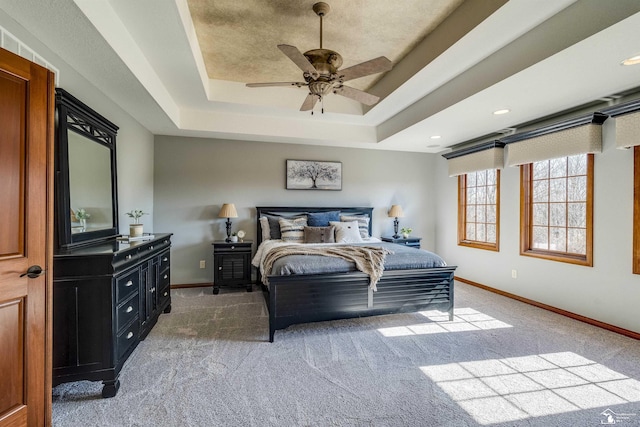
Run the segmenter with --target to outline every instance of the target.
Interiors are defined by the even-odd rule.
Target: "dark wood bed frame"
[[[456,266],[438,268],[385,271],[377,286],[377,292],[371,292],[369,285],[369,278],[366,274],[358,272],[280,276],[268,276],[269,287],[262,285],[269,312],[269,341],[273,343],[275,331],[295,324],[388,314],[414,312],[429,309],[433,309],[449,312],[449,320],[453,320],[454,296],[454,273]],[[287,216],[309,212],[322,212],[339,210],[343,214],[351,215],[366,214],[371,218],[369,225],[369,235],[372,230],[372,208],[346,207],[257,207],[257,244],[262,242],[262,232],[259,218],[265,214]],[[261,274],[258,268],[258,282],[262,284]]]

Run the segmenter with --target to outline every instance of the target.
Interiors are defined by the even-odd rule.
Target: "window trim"
[[[500,232],[500,169],[496,169],[496,242],[494,243],[465,239],[466,235],[466,188],[467,174],[458,175],[458,245],[468,247],[493,251],[499,252]]]
[[[633,222],[633,274],[640,274],[640,146],[636,146],[633,148],[634,152],[634,199]]]
[[[532,203],[531,199],[533,182],[532,178],[533,174],[533,163],[524,164],[520,166],[520,181],[521,185],[520,194],[520,255],[585,266],[593,267],[593,199],[594,177],[594,154],[587,154],[587,189],[586,212],[586,255],[569,254],[555,251],[538,249],[532,248],[532,237],[533,233],[532,216]]]

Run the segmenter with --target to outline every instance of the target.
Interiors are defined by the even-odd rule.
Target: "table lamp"
[[[231,237],[231,222],[230,218],[236,218],[238,217],[236,209],[233,203],[224,203],[221,208],[218,217],[223,218],[227,218],[226,225],[227,238],[225,239],[226,243],[231,241],[230,235]]]
[[[403,217],[404,215],[403,211],[400,205],[392,205],[388,213],[389,218],[390,217],[395,217],[394,224],[394,233],[393,238],[399,238],[398,231],[399,222],[398,219],[399,217]]]

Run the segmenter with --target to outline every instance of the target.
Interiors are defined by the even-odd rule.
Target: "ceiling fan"
[[[276,46],[303,71],[304,82],[247,83],[246,87],[271,87],[275,86],[296,87],[307,87],[309,92],[299,111],[306,111],[313,110],[315,104],[327,94],[332,93],[350,98],[367,105],[374,105],[379,101],[379,97],[357,89],[344,85],[344,82],[377,73],[390,70],[393,62],[383,56],[340,70],[343,60],[340,54],[332,50],[322,48],[322,31],[323,17],[330,12],[330,6],[324,2],[318,2],[313,5],[312,9],[320,18],[320,48],[301,53],[297,47],[284,44]]]

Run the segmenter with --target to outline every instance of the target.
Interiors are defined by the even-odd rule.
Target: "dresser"
[[[170,260],[171,234],[156,234],[152,240],[126,242],[113,239],[59,251],[54,257],[53,350],[53,385],[80,380],[103,381],[102,397],[115,397],[119,387],[119,373],[124,363],[140,341],[144,339],[155,324],[162,312],[169,313],[171,309],[170,278]]]
[[[252,291],[251,268],[252,241],[246,240],[242,242],[235,242],[217,241],[213,243],[214,249],[214,268],[213,293],[218,295],[220,286],[246,286],[247,293]]]

